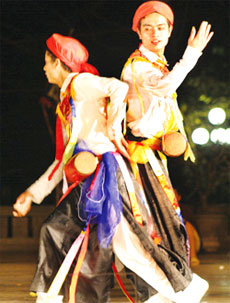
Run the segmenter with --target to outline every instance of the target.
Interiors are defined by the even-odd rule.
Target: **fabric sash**
[[[98,224],[98,240],[101,247],[107,248],[109,245],[115,232],[116,227],[119,223],[123,209],[122,202],[118,187],[116,174],[118,165],[113,153],[109,152],[103,154],[98,168],[95,173],[88,177],[82,184],[81,197],[78,206],[79,217],[82,221],[86,221],[89,216],[92,217],[91,222],[94,224]]]
[[[146,152],[144,152],[148,149],[153,149],[160,150],[161,148],[161,139],[155,138],[157,137],[153,137],[148,139],[147,139],[140,142],[134,141],[126,141],[128,142],[128,146],[127,150],[130,156],[130,158],[132,169],[134,173],[134,176],[137,177],[137,172],[136,163],[139,163],[144,164],[148,162],[148,158]]]

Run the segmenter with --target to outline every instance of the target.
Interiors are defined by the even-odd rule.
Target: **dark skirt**
[[[161,187],[148,162],[146,165],[140,165],[139,168],[144,185],[144,189],[151,212],[152,221],[157,232],[163,241],[157,246],[147,232],[148,224],[147,212],[138,193],[138,188],[133,176],[132,177],[136,191],[138,204],[143,218],[143,226],[140,226],[134,218],[130,206],[128,194],[123,176],[119,168],[117,171],[117,180],[120,193],[123,203],[123,214],[133,230],[139,238],[143,246],[150,254],[169,279],[175,291],[184,290],[191,280],[192,273],[188,265],[187,259],[186,240],[187,238],[184,226]],[[79,218],[77,205],[81,196],[81,185],[77,185],[70,193],[60,204],[47,219],[42,226],[40,236],[38,264],[37,269],[31,287],[31,291],[37,291],[47,292],[63,260],[75,239],[78,237],[85,224]],[[109,302],[109,293],[113,285],[112,264],[113,259],[112,244],[107,248],[101,248],[97,239],[97,225],[91,224],[87,254],[82,266],[78,282],[76,298],[78,303],[94,302],[101,303]],[[139,298],[142,302],[155,293],[155,290],[137,276],[135,285]],[[65,301],[68,302],[68,292],[72,273],[75,264],[73,264],[60,293],[65,296]],[[131,172],[129,163],[126,164]]]
[[[47,219],[43,224],[40,233],[40,237],[38,263],[36,272],[30,288],[31,291],[39,292],[37,291],[47,292],[62,262],[75,239],[76,239],[85,225],[78,217],[77,208],[77,203],[80,197],[81,187],[77,186],[59,205]],[[78,281],[76,299],[78,303],[84,303],[88,302],[97,303],[104,303],[109,302],[109,296],[110,290],[113,285],[112,262],[113,255],[112,250],[112,244],[107,249],[101,248],[97,240],[97,226],[91,224],[89,237],[88,248],[85,259],[82,266]],[[71,268],[62,288],[60,294],[64,296],[65,302],[68,302],[68,293],[73,270],[76,263],[74,263]]]
[[[123,214],[130,225],[132,229],[139,238],[143,246],[150,254],[166,275],[172,286],[175,292],[184,290],[192,280],[192,272],[190,268],[188,260],[187,241],[187,235],[185,227],[183,223],[173,207],[167,196],[162,188],[149,163],[138,165],[144,188],[144,190],[151,213],[152,224],[153,224],[157,234],[161,239],[161,243],[157,245],[148,234],[147,229],[148,222],[146,209],[140,201],[140,197],[138,200],[143,218],[143,226],[140,226],[134,218],[131,210],[129,200],[127,200],[127,194],[123,195],[126,191],[124,182],[121,186],[120,189],[123,201]],[[159,162],[166,176],[168,176],[160,159]],[[136,184],[134,179],[134,185]]]

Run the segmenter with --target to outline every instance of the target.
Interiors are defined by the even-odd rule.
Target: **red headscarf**
[[[46,42],[48,49],[59,59],[74,72],[87,72],[92,73],[97,75],[99,74],[96,68],[91,65],[87,62],[89,55],[87,50],[85,46],[76,39],[71,37],[65,36],[59,35],[61,34],[54,33]]]
[[[170,24],[173,25],[174,21],[174,15],[172,10],[166,3],[159,1],[147,1],[139,6],[136,11],[134,15],[133,20],[132,30],[136,32],[137,32],[140,20],[144,17],[150,14],[155,12],[160,14],[162,15],[169,20]]]

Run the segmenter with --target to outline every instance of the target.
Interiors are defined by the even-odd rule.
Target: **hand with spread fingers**
[[[197,33],[196,34],[196,29],[193,25],[188,41],[188,45],[197,49],[202,52],[209,42],[213,36],[215,32],[211,32],[211,24],[210,24],[206,21],[202,21],[199,29]]]

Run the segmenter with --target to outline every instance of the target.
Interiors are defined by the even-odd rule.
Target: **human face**
[[[167,44],[172,31],[172,26],[169,26],[168,23],[167,19],[163,16],[157,13],[152,13],[141,19],[140,30],[139,28],[138,33],[139,37],[142,41],[143,46],[149,50],[155,53],[160,57],[162,57],[164,53],[165,48]]]
[[[58,78],[59,80],[58,73],[58,68],[57,60],[53,61],[53,60],[47,51],[46,50],[45,57],[45,64],[43,68],[43,69],[45,72],[45,74],[49,83],[54,84],[58,84]]]

